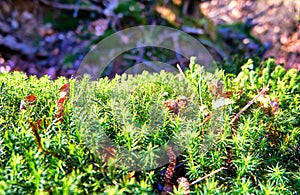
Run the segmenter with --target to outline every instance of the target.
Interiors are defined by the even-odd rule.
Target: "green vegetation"
[[[213,74],[206,72],[191,59],[190,67],[185,73],[176,75],[164,72],[157,74],[144,73],[136,76],[122,75],[111,80],[104,78],[92,83],[87,90],[93,93],[92,110],[101,129],[118,145],[132,151],[150,151],[158,147],[165,147],[171,136],[175,138],[174,144],[179,144],[182,151],[176,160],[176,167],[171,181],[167,182],[164,174],[168,165],[147,171],[130,171],[116,166],[118,157],[110,153],[106,153],[106,157],[100,158],[93,148],[88,147],[89,142],[84,141],[86,135],[79,125],[75,114],[80,101],[74,106],[73,102],[81,86],[85,86],[83,80],[79,83],[73,79],[60,78],[51,82],[47,76],[38,79],[34,76],[28,77],[19,72],[5,73],[0,75],[0,194],[158,194],[167,189],[167,184],[171,186],[167,192],[181,195],[187,191],[175,181],[180,177],[186,177],[190,183],[224,166],[223,170],[190,186],[191,194],[296,194],[300,189],[299,147],[300,139],[300,76],[296,69],[285,70],[282,66],[276,66],[273,59],[269,59],[256,69],[250,59],[241,68],[239,75],[226,74],[222,71],[217,71]],[[189,104],[177,115],[164,109],[164,103],[169,100],[174,100],[182,96],[189,98]],[[217,117],[207,118],[215,113],[214,101],[225,100],[217,115],[222,115],[221,119]],[[157,131],[147,131],[143,124],[155,126]],[[143,164],[156,163],[145,157]],[[130,124],[140,127],[143,131],[132,129]],[[68,98],[68,88],[64,83],[70,83],[70,97]],[[259,94],[261,95],[250,106],[251,101]],[[231,120],[242,110],[237,120]],[[260,89],[270,89],[265,93],[261,93]],[[248,104],[250,105],[246,110],[242,108]],[[111,159],[104,160],[110,154]],[[188,129],[189,133],[182,136]]]

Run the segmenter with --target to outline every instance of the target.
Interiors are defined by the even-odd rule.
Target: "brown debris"
[[[181,177],[177,179],[178,184],[182,186],[184,190],[184,194],[187,195],[191,194],[190,193],[190,187],[189,187],[190,185],[188,179],[184,177]]]
[[[230,123],[231,125],[236,122],[237,122],[238,119],[241,114],[246,110],[261,96],[265,96],[266,94],[269,90],[268,86],[260,90],[260,92],[250,101],[233,117]]]
[[[167,151],[169,158],[169,164],[167,168],[167,170],[165,174],[165,178],[164,179],[166,183],[170,183],[172,178],[173,178],[176,162],[176,156],[173,150],[172,151],[172,147],[168,147]]]
[[[180,114],[179,113],[179,108],[178,104],[176,100],[168,100],[164,102],[164,107],[170,111],[170,112],[175,114],[176,115]]]
[[[69,83],[67,83],[63,85],[59,90],[59,94],[60,96],[56,103],[57,106],[56,117],[60,123],[63,119],[65,107],[64,106],[66,100],[69,96]]]
[[[175,100],[173,100],[171,99],[164,102],[164,108],[168,109],[170,112],[176,115],[178,115],[181,109],[182,109],[188,106],[189,102],[189,99],[188,98],[184,96],[181,96],[179,97]]]
[[[39,120],[37,123],[31,122],[30,123],[30,127],[32,131],[35,138],[36,144],[37,142],[38,148],[39,150],[46,155],[47,154],[49,154],[56,158],[61,159],[61,156],[58,154],[54,152],[46,150],[47,149],[44,149],[43,145],[42,145],[40,136],[38,132],[40,126],[39,125]]]
[[[241,21],[245,22],[248,18],[253,18],[253,23],[255,24],[252,30],[252,34],[257,37],[265,44],[270,44],[271,46],[266,52],[263,57],[265,58],[274,56],[276,63],[284,63],[286,68],[295,68],[300,70],[300,25],[299,21],[300,5],[299,1],[289,0],[284,1],[282,0],[275,1],[271,0],[259,1],[245,0],[212,0],[200,4],[201,10],[206,16],[218,24],[239,22]]]

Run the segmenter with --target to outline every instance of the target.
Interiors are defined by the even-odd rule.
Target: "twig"
[[[186,79],[187,79],[179,64],[176,65],[176,66],[179,71],[180,74]]]
[[[223,170],[224,169],[228,169],[224,167],[222,167],[218,169],[203,177],[198,179],[191,183],[190,182],[190,186],[197,184],[199,181],[200,183],[200,181],[212,176],[217,173]]]
[[[101,13],[103,11],[100,7],[92,5],[88,6],[82,5],[78,6],[80,5],[65,4],[57,3],[52,1],[44,0],[39,0],[39,1],[48,6],[50,6],[54,8],[68,10],[73,10],[77,11],[75,10],[91,11],[95,11],[99,13]]]
[[[37,131],[38,128],[37,127],[34,123],[31,122],[30,125],[32,131],[34,135],[36,143],[37,143],[39,149],[44,153],[47,151],[43,148],[43,147],[41,143],[41,139]]]
[[[73,13],[73,18],[76,18],[78,15],[80,4],[80,0],[76,0],[76,5],[75,3],[76,8]]]
[[[30,122],[30,126],[35,138],[35,140],[38,146],[38,149],[41,150],[42,153],[46,154],[50,154],[55,157],[59,159],[61,159],[61,158],[58,154],[51,151],[45,150],[42,145],[41,140],[41,139],[38,132],[38,128],[36,124],[32,122]]]
[[[268,86],[264,88],[252,99],[252,100],[247,103],[247,105],[242,108],[238,113],[239,114],[236,114],[234,118],[231,120],[230,125],[237,121],[237,120],[242,113],[254,103],[257,99],[259,97],[263,94],[267,92],[269,90]]]
[[[211,114],[206,117],[205,118],[200,125],[201,126],[205,125],[210,119],[224,109],[225,108],[222,108],[215,111],[215,112]]]

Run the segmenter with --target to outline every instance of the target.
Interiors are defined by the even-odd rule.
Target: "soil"
[[[300,71],[300,1],[290,0],[229,0],[213,0],[201,3],[200,8],[204,14],[218,24],[226,23],[245,22],[251,20],[255,25],[252,30],[252,34],[260,39],[265,44],[270,44],[270,48],[264,53],[264,58],[274,56],[277,63],[283,63],[286,68],[296,68]]]

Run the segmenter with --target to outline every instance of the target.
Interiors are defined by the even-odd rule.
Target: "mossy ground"
[[[127,76],[117,77],[113,80],[103,79],[96,81],[92,90],[96,98],[94,106],[101,128],[117,144],[132,150],[148,150],[165,145],[171,136],[178,136],[188,122],[183,116],[165,112],[164,101],[184,96],[193,101],[187,118],[192,117],[193,125],[189,125],[190,133],[186,137],[187,142],[177,160],[177,165],[171,182],[174,188],[173,193],[183,194],[184,190],[177,187],[176,179],[180,176],[187,178],[190,183],[222,167],[226,168],[190,187],[191,194],[296,194],[300,189],[300,147],[300,75],[295,69],[286,70],[269,59],[260,67],[254,70],[251,61],[245,64],[237,76],[218,71],[214,74],[208,74],[199,66],[192,62],[184,76],[163,72],[155,75],[145,74],[134,77]],[[0,194],[138,194],[158,194],[166,184],[163,173],[168,165],[147,171],[130,171],[115,166],[113,157],[106,163],[92,150],[84,140],[84,135],[74,117],[74,106],[72,97],[80,85],[73,79],[60,78],[52,81],[47,77],[37,78],[33,76],[29,77],[19,72],[0,74]],[[222,108],[222,121],[214,132],[214,138],[211,147],[203,151],[204,136],[214,125],[213,120],[203,123],[207,116],[214,113],[213,102],[215,98],[223,98],[231,101]],[[162,117],[162,121],[156,121],[152,124],[159,124],[158,131],[144,133],[130,134],[127,125],[131,122],[151,124],[151,113],[155,113]],[[261,96],[239,116],[238,121],[232,121],[233,117],[258,94],[260,89],[268,86],[269,91]],[[63,102],[63,107],[57,103],[60,97],[60,88],[66,83],[70,83],[70,98]],[[119,106],[113,107],[111,101],[116,94],[124,101]],[[223,81],[222,90],[218,90],[218,85],[212,86],[213,82]],[[64,108],[62,119],[56,114]],[[20,110],[20,104],[23,100],[27,104]],[[28,98],[31,93],[35,96],[34,102]],[[153,103],[159,106],[151,110]],[[121,118],[123,109],[126,117]],[[116,107],[121,112],[114,112]],[[278,108],[274,102],[279,103]],[[145,159],[145,164],[150,163]]]

